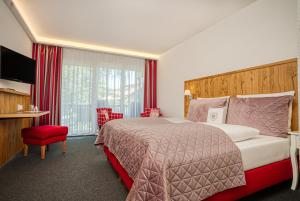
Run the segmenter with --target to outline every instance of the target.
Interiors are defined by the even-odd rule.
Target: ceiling
[[[90,49],[96,49],[109,52],[120,51],[120,53],[137,53],[136,56],[153,57],[157,57],[171,48],[182,42],[186,39],[205,29],[246,6],[256,0],[126,0],[37,0],[12,0],[19,14],[34,38],[37,42],[48,43],[65,46],[80,47]]]

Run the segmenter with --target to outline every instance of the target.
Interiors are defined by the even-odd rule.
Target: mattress
[[[257,135],[256,137],[243,141],[234,143],[238,146],[239,150],[240,148],[243,163],[244,171],[249,170],[279,161],[286,159],[290,157],[290,139],[288,138],[275,137],[262,135]],[[188,122],[190,121],[182,118],[163,118],[173,123],[181,123]]]
[[[283,160],[289,158],[290,154],[289,155],[290,147],[290,139],[288,138],[273,137],[271,136],[257,135],[256,137],[243,141],[236,143],[241,152],[243,162],[244,170],[248,170],[263,166],[271,163]],[[172,123],[179,123],[188,122],[190,121],[182,118],[164,118]]]
[[[236,146],[237,145],[241,152],[244,169],[245,171],[266,165],[275,162],[283,160],[289,158],[290,139],[288,138],[273,137],[269,136],[259,135],[254,138],[240,142],[236,142]]]

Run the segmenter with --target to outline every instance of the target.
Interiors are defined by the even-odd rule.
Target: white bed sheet
[[[244,171],[249,170],[269,164],[286,159],[290,157],[290,138],[284,138],[276,137],[261,135],[257,135],[256,137],[243,141],[234,143],[238,146],[239,150],[240,148],[244,169]],[[191,121],[181,118],[163,118],[173,123],[178,123],[189,122]]]
[[[258,135],[257,137],[247,140],[240,142],[236,142],[236,146],[237,145],[241,152],[244,169],[245,171],[259,167],[279,161],[289,158],[290,154],[290,139],[288,138],[273,137],[271,136]]]
[[[163,119],[167,120],[172,123],[181,123],[190,122],[192,121],[183,118],[171,117],[163,117]]]

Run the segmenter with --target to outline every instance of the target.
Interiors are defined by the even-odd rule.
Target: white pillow
[[[227,100],[231,97],[229,96],[222,96],[224,97],[220,97],[206,98],[198,97],[197,100],[206,99],[222,99],[226,98]]]
[[[251,98],[268,97],[272,97],[289,96],[294,96],[295,92],[293,91],[289,91],[287,92],[274,93],[264,94],[259,94],[243,95],[238,95],[235,97],[242,98]],[[291,130],[292,113],[293,98],[291,102],[290,100],[289,106],[288,123],[288,129]]]
[[[256,94],[242,95],[238,95],[235,97],[242,98],[247,98],[262,97],[275,97],[286,96],[291,95],[289,96],[294,96],[295,92],[293,91],[288,91],[286,92],[275,93],[261,94]]]
[[[205,123],[207,124],[218,128],[224,131],[231,139],[234,142],[244,141],[259,135],[259,130],[254,128],[245,126],[228,124],[219,124]]]
[[[207,122],[210,123],[224,124],[226,120],[227,107],[221,107],[217,108],[209,108],[207,118]]]

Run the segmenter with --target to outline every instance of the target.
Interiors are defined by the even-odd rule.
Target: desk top
[[[4,119],[19,118],[28,118],[39,117],[44,115],[49,114],[49,111],[41,111],[37,112],[29,111],[24,111],[24,112],[8,113],[4,113],[0,114],[0,119]]]
[[[8,93],[13,94],[24,96],[30,96],[30,94],[25,93],[17,91],[13,89],[5,88],[0,88],[0,92]]]

